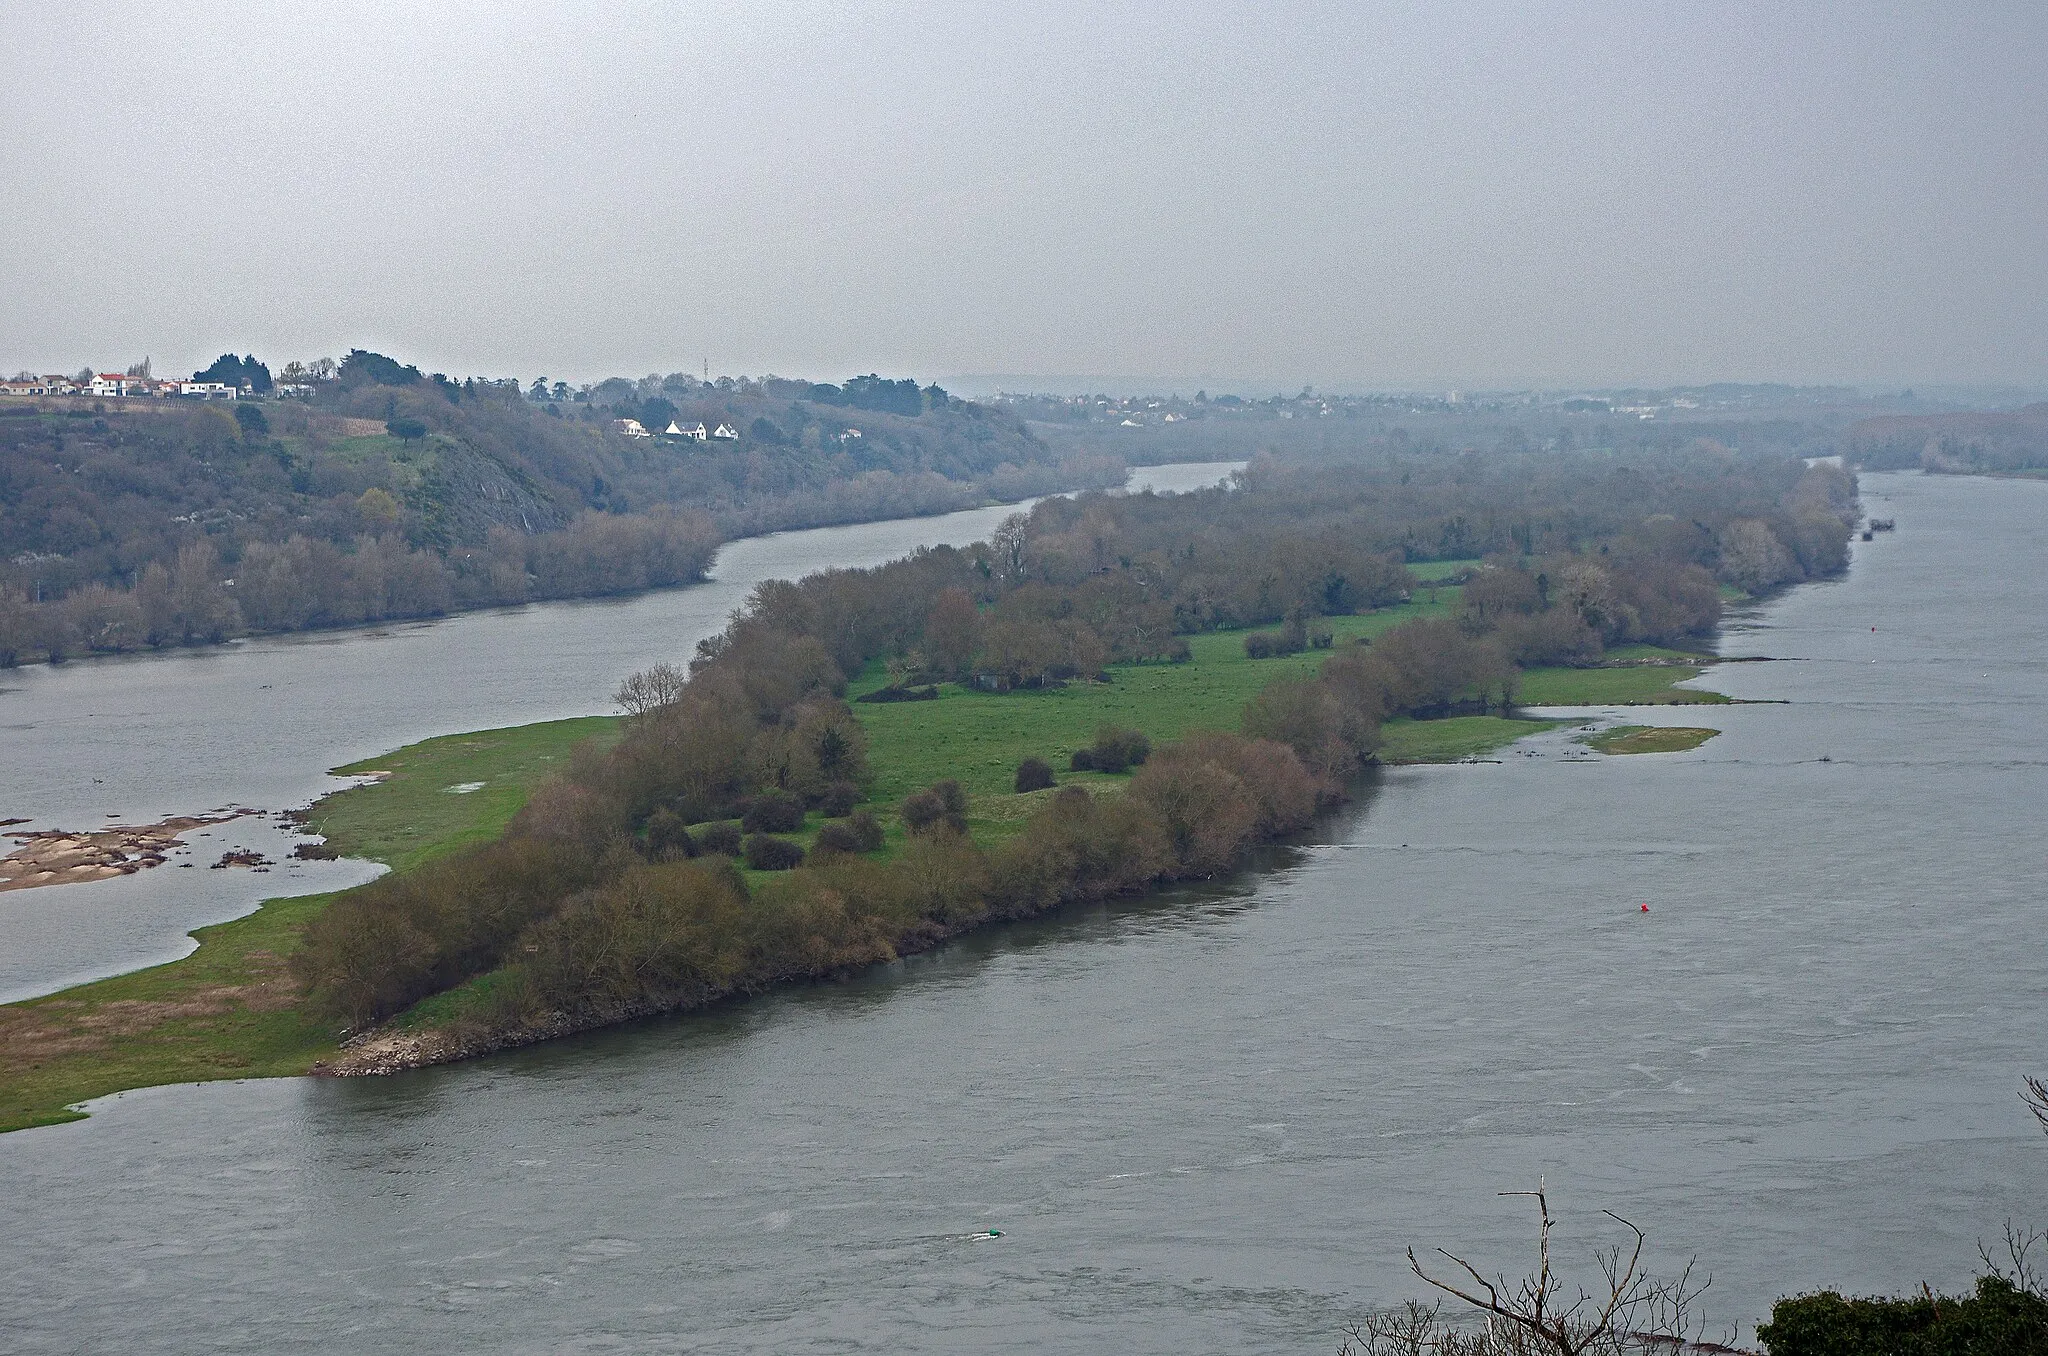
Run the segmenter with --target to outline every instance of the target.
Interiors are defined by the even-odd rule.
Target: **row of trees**
[[[447,555],[413,548],[397,535],[361,535],[346,545],[295,534],[280,542],[250,542],[231,566],[206,538],[184,547],[168,562],[149,561],[130,590],[94,582],[55,601],[33,602],[19,589],[0,586],[0,668],[28,660],[224,641],[238,635],[441,615],[457,608],[610,594],[701,580],[720,541],[704,514],[663,512],[634,516],[584,514],[560,532],[530,537],[496,528],[483,548]]]

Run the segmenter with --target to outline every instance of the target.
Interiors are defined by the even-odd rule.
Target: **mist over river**
[[[875,566],[926,546],[977,542],[1026,504],[747,538],[721,547],[707,584],[617,598],[536,604],[377,627],[268,637],[219,646],[0,671],[0,818],[26,817],[25,829],[84,829],[117,822],[142,824],[233,804],[281,811],[346,785],[325,772],[427,737],[615,710],[609,697],[624,676],[658,662],[685,660],[765,578],[798,578],[825,568]],[[246,818],[195,833],[172,862],[204,866],[229,847],[261,850],[280,864],[267,873],[162,867],[100,882],[0,893],[0,1003],[181,957],[194,949],[187,930],[247,914],[265,898],[343,888],[372,878],[381,869],[364,862],[289,862],[296,833],[266,818]],[[1215,485],[1243,462],[1174,464],[1133,469],[1127,489],[1177,492]]]
[[[0,1328],[7,1351],[662,1352],[1329,1352],[1347,1315],[1417,1294],[1402,1249],[1444,1246],[1516,1275],[1534,1259],[1527,1203],[1495,1197],[1546,1177],[1561,1214],[1560,1260],[1585,1264],[1605,1207],[1641,1224],[1660,1268],[1700,1256],[1710,1318],[1747,1329],[1782,1293],[1961,1288],[2004,1220],[2048,1226],[2048,1143],[2016,1097],[2022,1072],[2048,1074],[2048,893],[2040,815],[2048,800],[2048,483],[1866,474],[1866,509],[1899,520],[1838,581],[1803,587],[1730,621],[1723,652],[1787,661],[1718,667],[1702,683],[1772,704],[1629,711],[1627,718],[1723,729],[1694,753],[1590,759],[1562,731],[1523,741],[1496,763],[1388,770],[1306,841],[1234,880],[986,932],[856,979],[388,1079],[255,1081],[145,1090],[98,1102],[89,1121],[0,1137]],[[331,643],[335,672],[292,698],[312,765],[368,754],[423,734],[590,710],[588,687],[640,662],[631,631],[713,624],[739,599],[742,554],[768,542],[728,547],[711,588],[394,629],[374,673],[359,637],[259,643],[237,652],[111,664],[102,710],[132,756],[185,777],[12,812],[59,817],[305,799],[308,760],[160,740],[172,753],[134,752],[139,692],[155,674],[214,711],[262,712],[263,654]],[[779,574],[900,553],[877,528],[836,529],[845,554],[775,562]],[[389,688],[384,723],[343,736],[329,702],[376,682]],[[9,917],[101,885],[0,896]],[[513,662],[564,678],[504,698]],[[588,643],[617,650],[571,655],[561,627],[589,614]],[[80,722],[75,765],[112,756]],[[490,653],[464,659],[462,636],[485,634]]]

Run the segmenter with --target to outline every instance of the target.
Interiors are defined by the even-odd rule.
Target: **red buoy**
[[[1640,911],[1646,913],[1650,911],[1648,903],[1644,903],[1640,905]]]

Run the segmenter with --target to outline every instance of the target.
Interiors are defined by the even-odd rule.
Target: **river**
[[[617,598],[525,605],[425,621],[246,640],[222,646],[0,670],[0,818],[25,818],[24,830],[151,822],[235,805],[275,811],[300,806],[345,784],[325,772],[427,737],[603,712],[622,677],[658,662],[685,660],[765,578],[797,578],[824,568],[875,566],[922,547],[980,541],[1020,505],[740,539],[720,548],[707,584]],[[342,888],[371,878],[381,869],[363,862],[292,862],[293,829],[258,816],[195,832],[167,866],[101,882],[0,893],[0,1003],[188,955],[189,929],[245,915],[265,898]],[[1127,490],[1177,492],[1214,485],[1243,462],[1174,464],[1134,469]],[[266,872],[198,869],[230,847],[257,850],[280,864]]]
[[[858,979],[392,1079],[256,1081],[146,1090],[98,1102],[87,1122],[0,1136],[0,1325],[9,1351],[1328,1352],[1346,1315],[1415,1294],[1402,1249],[1445,1246],[1515,1275],[1534,1258],[1527,1203],[1494,1196],[1546,1178],[1560,1211],[1559,1260],[1582,1273],[1604,1207],[1641,1224],[1660,1268],[1699,1255],[1712,1319],[1746,1327],[1781,1294],[1827,1285],[1860,1292],[1962,1287],[2005,1219],[2048,1225],[2048,1144],[2015,1096],[2022,1072],[2048,1073],[2040,806],[2048,803],[2048,744],[2038,698],[2048,666],[2048,485],[1888,474],[1864,477],[1867,507],[1900,530],[1863,545],[1844,580],[1800,588],[1732,622],[1724,650],[1786,661],[1721,667],[1702,681],[1765,704],[1652,711],[1647,718],[1725,730],[1695,753],[1585,760],[1562,732],[1525,740],[1498,763],[1391,770],[1306,842],[1236,880],[984,933]]]

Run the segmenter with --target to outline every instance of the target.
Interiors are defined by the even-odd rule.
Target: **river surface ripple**
[[[876,566],[922,547],[979,541],[1020,505],[740,539],[721,548],[707,584],[619,598],[536,604],[384,626],[252,639],[221,646],[0,671],[0,816],[29,819],[21,828],[78,830],[115,822],[147,823],[233,804],[281,811],[346,785],[325,772],[426,737],[604,712],[621,678],[657,662],[685,660],[765,578],[798,578],[825,568]],[[194,949],[188,930],[245,915],[266,898],[345,888],[373,878],[382,868],[361,861],[291,862],[295,831],[268,818],[246,818],[194,834],[166,866],[100,882],[0,893],[0,1003],[178,958]],[[1127,489],[1175,492],[1214,485],[1243,462],[1177,464],[1134,469]],[[229,848],[258,850],[279,863],[271,872],[197,870]]]
[[[89,1121],[0,1137],[0,1327],[10,1351],[1327,1352],[1345,1316],[1414,1294],[1401,1249],[1443,1245],[1515,1274],[1533,1258],[1525,1203],[1493,1196],[1546,1178],[1561,1209],[1560,1258],[1583,1264],[1606,1206],[1642,1224],[1660,1266],[1696,1253],[1714,1274],[1709,1313],[1747,1326],[1784,1292],[1959,1287],[2005,1219],[2048,1225],[2048,1146],[2015,1097],[2021,1072],[2048,1073],[2041,806],[2048,803],[2048,749],[2039,698],[2048,669],[2048,485],[1867,475],[1866,503],[1900,531],[1858,548],[1846,579],[1796,590],[1730,627],[1726,649],[1800,661],[1723,667],[1707,680],[1735,695],[1789,704],[1651,711],[1648,718],[1727,731],[1692,754],[1576,760],[1564,733],[1528,740],[1497,764],[1393,770],[1307,844],[1236,880],[986,933],[854,980],[392,1079],[258,1081],[148,1090],[101,1101]]]

